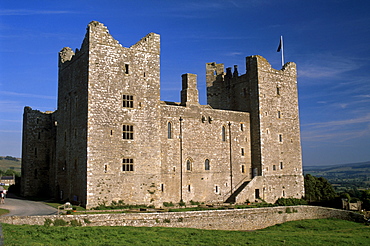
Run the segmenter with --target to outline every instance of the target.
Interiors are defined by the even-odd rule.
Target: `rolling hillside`
[[[8,170],[9,169],[13,170],[20,173],[21,171],[21,159],[19,158],[8,158],[4,156],[0,156],[0,169],[4,171]]]
[[[355,187],[358,189],[370,189],[370,161],[367,162],[343,164],[339,165],[315,166],[304,166],[304,174],[310,174],[317,177],[323,177],[327,179],[334,187],[338,191],[344,190]]]

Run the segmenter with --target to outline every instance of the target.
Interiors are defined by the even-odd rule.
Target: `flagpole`
[[[283,67],[285,63],[284,62],[284,49],[283,40],[283,36],[280,37],[281,49],[281,57],[282,67]]]

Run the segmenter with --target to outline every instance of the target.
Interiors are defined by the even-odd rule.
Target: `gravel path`
[[[6,199],[5,197],[5,204],[0,204],[0,208],[9,210],[11,212],[2,216],[27,216],[48,215],[52,215],[57,214],[57,209],[54,208],[50,206],[46,205],[41,202],[37,202],[23,199],[15,196],[11,194],[8,194]]]

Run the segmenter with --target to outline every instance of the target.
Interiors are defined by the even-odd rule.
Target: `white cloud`
[[[333,121],[312,123],[306,124],[302,124],[302,141],[338,142],[344,142],[348,140],[353,139],[360,138],[366,136],[370,136],[370,113],[361,117],[350,119]]]
[[[299,77],[316,78],[335,78],[344,73],[352,71],[360,68],[360,64],[356,59],[352,59],[348,57],[344,57],[336,56],[329,54],[319,54],[312,57],[305,62],[301,63],[299,67],[298,72]]]
[[[364,123],[369,122],[370,124],[370,112],[369,114],[362,116],[362,117],[344,120],[333,121],[325,122],[321,122],[304,124],[303,126],[308,126],[317,128],[326,127],[340,126],[351,125],[360,123]]]

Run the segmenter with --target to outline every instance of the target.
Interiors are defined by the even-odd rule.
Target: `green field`
[[[21,159],[19,158],[18,157],[16,162],[16,160],[10,160],[4,159],[7,157],[1,156],[0,157],[0,170],[6,171],[7,170],[13,170],[20,173],[21,171]]]
[[[368,189],[370,188],[370,161],[366,162],[358,163],[352,163],[340,165],[316,166],[303,166],[304,174],[310,174],[317,177],[323,177],[329,181],[338,193],[342,192],[346,192],[354,187],[359,190]]]
[[[335,219],[320,219],[318,220],[306,220],[289,222],[273,226],[265,229],[254,231],[225,231],[205,230],[182,228],[169,228],[153,227],[149,228],[145,227],[141,228],[133,227],[77,227],[35,226],[25,225],[19,226],[6,224],[2,224],[4,236],[4,245],[208,245],[322,245],[370,245],[370,227],[363,224]]]

